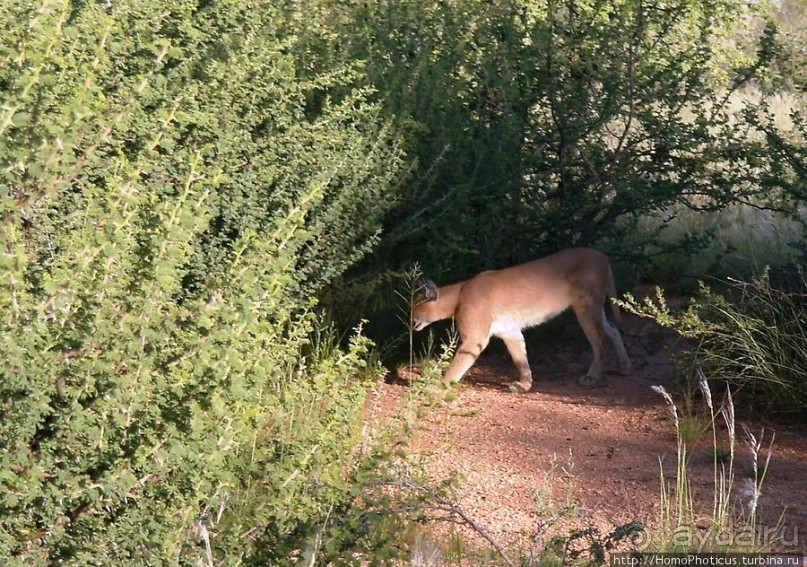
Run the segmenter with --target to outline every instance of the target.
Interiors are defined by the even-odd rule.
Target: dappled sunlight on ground
[[[557,338],[530,351],[535,382],[529,394],[508,393],[506,385],[515,375],[507,356],[497,353],[485,354],[448,401],[430,409],[417,420],[410,450],[421,455],[432,478],[438,481],[457,473],[461,481],[456,495],[458,504],[503,545],[525,550],[548,516],[560,514],[567,502],[577,506],[573,521],[597,526],[605,533],[615,525],[638,520],[652,529],[659,521],[661,460],[666,480],[674,484],[676,465],[676,440],[666,404],[650,386],[661,383],[669,386],[675,370],[666,350],[673,344],[646,321],[628,316],[622,331],[635,368],[630,376],[608,375],[608,386],[591,390],[577,385],[576,378],[588,365],[590,353],[585,343],[566,344]],[[800,426],[747,422],[740,414],[736,418],[758,435],[764,426],[766,443],[774,429],[776,433],[771,466],[760,496],[761,526],[774,526],[785,510],[782,538],[777,550],[807,553],[807,430]],[[709,515],[713,503],[714,455],[711,432],[690,443],[690,482],[697,501]],[[741,432],[737,444],[734,493],[739,501],[747,497],[752,465]],[[380,395],[387,400],[378,411],[391,412],[411,385],[401,379],[383,384]]]

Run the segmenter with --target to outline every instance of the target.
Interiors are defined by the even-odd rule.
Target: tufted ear
[[[436,301],[439,297],[439,293],[438,288],[434,282],[428,277],[421,277],[416,281],[417,289],[416,294],[421,297],[426,301]]]

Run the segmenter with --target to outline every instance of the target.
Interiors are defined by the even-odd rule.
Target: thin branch
[[[636,91],[635,70],[637,54],[642,37],[644,28],[644,16],[642,3],[639,2],[636,28],[634,32],[628,54],[628,113],[624,128],[614,151],[612,159],[606,168],[609,170],[613,168],[619,160],[623,152],[628,135],[631,131],[635,114],[635,97]]]
[[[450,515],[459,517],[461,521],[487,540],[509,567],[515,567],[515,563],[512,561],[504,550],[498,543],[483,527],[472,518],[456,503],[449,500],[440,494],[429,488],[417,483],[407,480],[382,480],[371,483],[369,486],[388,486],[406,488],[426,495],[432,502],[420,506],[420,509],[440,511],[449,513]]]

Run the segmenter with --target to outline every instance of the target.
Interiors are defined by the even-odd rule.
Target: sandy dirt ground
[[[676,369],[669,352],[677,347],[674,338],[648,321],[626,315],[621,331],[634,365],[629,376],[616,375],[615,360],[610,360],[606,386],[591,390],[577,385],[576,378],[586,371],[592,354],[581,334],[570,323],[538,341],[527,339],[535,383],[527,394],[510,393],[505,386],[516,374],[504,349],[488,349],[448,400],[427,409],[415,421],[408,451],[422,461],[434,483],[456,474],[459,481],[453,500],[502,546],[524,552],[540,537],[543,542],[552,534],[570,533],[574,526],[597,525],[603,535],[615,526],[637,521],[649,527],[636,543],[646,545],[660,523],[661,461],[666,482],[675,484],[677,442],[669,408],[651,386],[660,384],[672,391]],[[759,500],[759,526],[754,536],[756,544],[772,543],[776,551],[807,554],[807,428],[802,424],[745,420],[738,410],[733,492],[735,512],[747,511],[753,493],[753,463],[742,424],[759,438],[764,430],[763,449],[775,433],[772,457]],[[711,513],[714,496],[715,458],[711,429],[690,444],[689,479],[694,498],[706,517]],[[379,385],[375,419],[380,421],[400,409],[417,376],[402,370]],[[721,423],[717,430],[719,454],[727,453],[726,427]],[[489,545],[472,529],[453,527],[481,546]],[[688,536],[695,547],[699,544],[697,532]],[[772,535],[778,522],[781,526],[775,539]]]

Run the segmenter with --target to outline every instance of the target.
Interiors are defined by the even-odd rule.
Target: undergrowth
[[[662,291],[658,288],[655,298],[645,298],[640,301],[628,294],[621,305],[633,313],[651,318],[661,325],[673,329],[691,344],[692,348],[681,353],[688,368],[700,368],[707,374],[710,383],[732,388],[737,402],[747,409],[766,414],[774,413],[787,418],[797,418],[807,412],[807,390],[803,386],[803,378],[807,372],[807,343],[803,340],[807,333],[807,283],[802,273],[789,277],[785,285],[775,285],[769,271],[765,270],[762,274],[747,281],[727,279],[728,289],[723,295],[702,284],[699,293],[684,310],[670,309]]]
[[[669,408],[676,435],[677,444],[674,483],[667,483],[664,464],[660,457],[661,474],[659,526],[642,552],[767,552],[779,537],[781,525],[763,529],[759,522],[759,500],[771,460],[774,436],[767,440],[764,429],[757,435],[743,425],[744,444],[751,457],[750,475],[743,479],[737,467],[741,438],[738,429],[731,389],[726,389],[726,398],[719,407],[714,404],[711,389],[705,376],[701,373],[699,384],[708,415],[713,457],[713,494],[711,507],[703,505],[703,494],[696,494],[692,487],[690,466],[691,444],[681,429],[683,418],[672,396],[661,385],[652,388],[663,396]],[[725,426],[725,439],[718,432],[722,430]]]
[[[675,483],[667,486],[662,462],[660,532],[650,551],[767,551],[780,537],[782,525],[762,526],[759,522],[759,499],[772,454],[773,438],[737,425],[736,410],[793,420],[807,411],[807,393],[803,387],[803,377],[807,368],[807,344],[803,341],[807,327],[807,285],[802,273],[779,277],[777,286],[768,269],[747,281],[729,279],[722,294],[701,283],[699,294],[684,309],[674,309],[669,306],[662,291],[657,289],[655,297],[638,300],[629,294],[621,305],[629,311],[652,319],[662,326],[675,330],[687,343],[678,353],[685,371],[683,386],[685,411],[681,412],[664,387],[655,387],[669,405],[677,441]],[[714,472],[711,509],[701,506],[703,494],[695,494],[690,483],[690,461],[692,446],[703,434],[711,434],[711,452]],[[743,476],[737,467],[738,456],[743,447],[749,452],[751,465],[749,474]],[[695,400],[701,400],[708,412],[704,414],[697,409]],[[725,398],[720,405],[715,400],[716,395]]]

